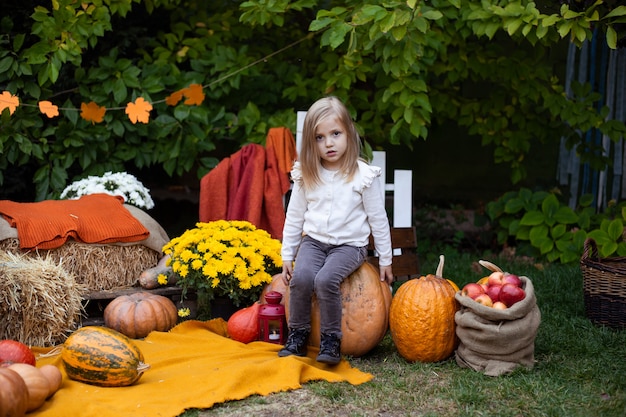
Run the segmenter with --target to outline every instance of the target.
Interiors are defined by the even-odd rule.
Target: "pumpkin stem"
[[[36,356],[39,358],[46,358],[58,355],[60,354],[63,348],[63,346],[61,345],[55,347],[48,352],[39,354]]]
[[[150,368],[150,365],[142,362],[139,362],[139,363],[137,367],[137,371],[139,375],[141,374]]]
[[[503,272],[503,270],[501,268],[494,264],[488,261],[482,260],[478,260],[479,264],[493,272]]]
[[[439,263],[435,274],[437,277],[443,278],[443,270],[445,259],[444,260],[444,255],[440,255],[439,259]]]

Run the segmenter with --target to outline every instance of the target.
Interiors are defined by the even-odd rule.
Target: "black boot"
[[[284,347],[278,353],[278,357],[283,357],[292,355],[299,356],[306,356],[307,352],[307,348],[309,335],[310,331],[307,329],[289,329],[287,340]]]
[[[321,340],[319,354],[317,357],[317,361],[323,363],[334,365],[340,362],[341,358],[340,348],[341,342],[340,338],[337,334],[333,334],[321,333]]]

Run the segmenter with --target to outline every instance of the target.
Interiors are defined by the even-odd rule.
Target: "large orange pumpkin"
[[[178,317],[178,312],[176,306],[169,298],[159,295],[146,292],[139,292],[128,295],[118,296],[107,305],[103,313],[105,326],[113,329],[131,338],[141,338],[145,337],[152,331],[168,331],[177,323]]]
[[[451,283],[441,276],[443,265],[443,255],[435,276],[431,274],[407,281],[398,288],[391,304],[389,321],[392,338],[400,355],[409,362],[436,362],[448,358],[454,351],[457,345],[457,338],[455,332],[455,314],[458,309],[458,304],[454,297],[456,292]]]
[[[259,332],[259,323],[258,319],[259,315],[260,303],[256,302],[253,305],[239,310],[232,315],[228,320],[227,325],[227,331],[231,339],[244,343],[248,343],[257,340]]]
[[[391,302],[391,288],[386,282],[380,280],[379,270],[370,263],[366,262],[343,281],[340,288],[342,296],[342,327],[341,354],[359,357],[367,353],[382,341],[388,329],[389,321],[389,310]],[[315,295],[312,300],[311,327],[311,333],[308,345],[320,347],[320,315],[319,306]],[[288,317],[289,313],[288,304],[289,292],[287,287],[285,295],[285,304]]]

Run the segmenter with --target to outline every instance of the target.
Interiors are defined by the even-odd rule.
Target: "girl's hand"
[[[394,278],[391,265],[387,265],[389,266],[380,266],[380,281],[385,281],[390,285],[394,282]]]
[[[284,261],[283,264],[282,278],[283,282],[286,286],[289,286],[289,283],[292,277],[293,267],[292,265],[292,261]]]

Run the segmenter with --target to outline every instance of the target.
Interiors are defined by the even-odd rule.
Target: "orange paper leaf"
[[[167,97],[165,101],[167,105],[171,106],[175,106],[181,101],[183,96],[183,92],[182,90],[178,90]]]
[[[105,107],[98,106],[94,101],[87,104],[81,102],[81,118],[87,121],[91,121],[92,124],[102,122],[106,111]]]
[[[19,105],[19,101],[18,97],[13,95],[8,91],[4,91],[0,96],[0,114],[4,109],[8,108],[11,115],[13,114],[16,109]]]
[[[41,101],[37,104],[39,104],[39,108],[41,112],[50,118],[54,117],[59,115],[58,106],[54,105],[49,101]]]
[[[204,100],[205,96],[203,92],[203,87],[199,84],[191,84],[189,87],[181,90],[183,94],[187,99],[183,104],[190,105],[201,105]]]
[[[138,122],[144,123],[148,123],[151,109],[152,110],[152,105],[141,97],[138,97],[133,104],[133,102],[127,104],[125,111],[129,118],[132,123],[134,124]]]

